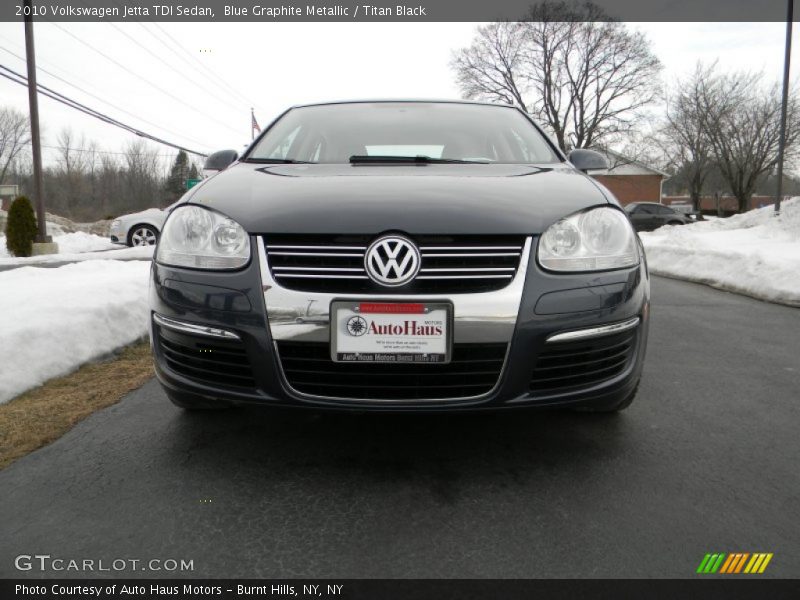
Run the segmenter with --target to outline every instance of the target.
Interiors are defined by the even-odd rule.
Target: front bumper
[[[506,345],[494,386],[475,395],[460,392],[448,397],[375,398],[299,389],[287,376],[281,357],[281,344],[293,344],[294,349],[329,343],[328,309],[331,299],[344,296],[293,291],[282,288],[270,276],[261,239],[253,236],[254,258],[244,270],[228,273],[210,273],[153,264],[150,303],[153,314],[174,321],[151,324],[153,349],[159,381],[173,394],[218,399],[237,404],[391,410],[437,410],[567,406],[611,407],[632,393],[640,377],[647,339],[649,311],[649,281],[645,263],[630,269],[601,273],[557,275],[542,271],[535,262],[535,238],[527,241],[518,273],[510,285],[496,292],[424,297],[430,301],[446,299],[454,303],[454,343],[469,347]],[[245,366],[222,377],[211,376],[199,369],[173,368],[172,352],[191,345],[207,353],[211,347],[229,364],[237,361]],[[197,324],[235,335],[235,345],[198,332],[182,331],[174,323]],[[559,334],[593,329],[610,324],[628,324],[623,332],[606,332],[576,339],[553,339]],[[411,297],[386,294],[379,299],[406,301]],[[203,365],[204,357],[193,366]]]

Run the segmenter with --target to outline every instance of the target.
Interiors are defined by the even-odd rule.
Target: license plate
[[[452,342],[452,305],[448,303],[415,303],[336,301],[331,303],[331,358],[335,362],[426,363],[442,364],[450,361]]]

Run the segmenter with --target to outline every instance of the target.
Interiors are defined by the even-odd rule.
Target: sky
[[[36,23],[35,34],[39,83],[140,129],[192,149],[208,152],[225,148],[242,149],[250,140],[250,108],[262,128],[289,106],[308,102],[361,98],[459,98],[459,93],[449,63],[452,51],[470,44],[477,23],[58,23]],[[664,66],[663,80],[670,84],[693,70],[696,61],[719,61],[718,69],[763,71],[769,81],[782,77],[785,28],[782,23],[634,23],[627,25],[646,34]],[[104,151],[117,152],[137,137],[40,96],[40,120],[44,146],[56,146],[58,134],[64,127],[97,142]],[[24,74],[24,33],[22,23],[0,23],[0,64]],[[12,106],[27,113],[27,89],[0,77],[0,106]],[[56,149],[43,148],[45,165],[56,160]],[[800,69],[800,43],[794,44],[793,64]],[[158,146],[166,162],[176,150]]]

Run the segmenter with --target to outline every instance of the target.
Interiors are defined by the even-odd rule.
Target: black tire
[[[639,381],[637,381],[636,385],[630,394],[624,398],[618,403],[615,405],[594,407],[596,406],[588,406],[576,407],[574,410],[578,412],[594,413],[598,414],[607,413],[617,413],[629,407],[637,395],[639,386]]]
[[[165,388],[165,392],[170,401],[176,406],[185,410],[192,411],[202,411],[223,410],[231,408],[231,405],[223,401],[215,400],[193,395],[173,391]]]
[[[680,221],[676,221],[674,220],[666,223],[666,225],[672,226],[679,225],[683,225],[684,223]]]
[[[145,224],[138,224],[130,228],[127,240],[128,247],[154,245],[158,241],[159,231],[153,226]]]

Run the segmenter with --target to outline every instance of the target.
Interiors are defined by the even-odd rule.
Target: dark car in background
[[[585,171],[606,168],[605,158],[591,151],[575,150],[567,160],[525,113],[514,107],[464,102],[368,101],[298,106],[284,112],[238,158],[233,150],[209,156],[205,169],[218,172],[189,191],[167,219],[157,245],[150,289],[152,343],[157,375],[172,402],[184,408],[215,408],[239,404],[371,410],[455,410],[563,406],[592,411],[619,411],[633,400],[642,370],[648,332],[649,278],[640,241],[616,199]]]
[[[665,225],[681,225],[694,222],[693,218],[668,206],[657,203],[643,202],[635,202],[626,205],[624,208],[636,231],[651,231]]]

